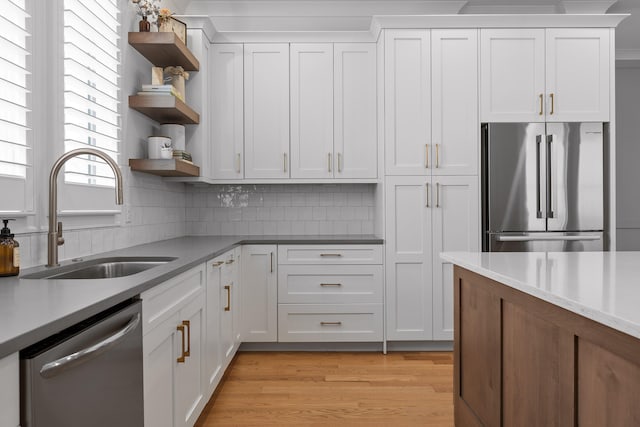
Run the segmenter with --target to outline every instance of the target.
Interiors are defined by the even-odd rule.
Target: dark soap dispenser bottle
[[[14,233],[13,235],[8,227],[9,219],[3,219],[4,226],[0,232],[0,276],[14,276],[19,274],[20,259],[19,244],[14,238]]]

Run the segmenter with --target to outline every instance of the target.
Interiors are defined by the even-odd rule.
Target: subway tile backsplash
[[[325,234],[372,234],[374,221],[374,184],[303,184],[269,185],[217,185],[206,187],[187,187],[186,206],[187,234],[194,235],[273,235],[296,234],[302,235]]]

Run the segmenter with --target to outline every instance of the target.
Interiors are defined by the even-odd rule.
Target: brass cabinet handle
[[[425,168],[429,168],[429,144],[425,144]]]
[[[551,108],[550,115],[553,115],[554,113],[554,93],[550,93],[551,104]]]
[[[231,290],[231,286],[229,285],[225,285],[224,288],[227,292],[227,304],[224,309],[224,311],[230,311],[231,296],[230,292]]]
[[[539,102],[540,106],[539,115],[541,116],[543,115],[544,103],[544,99],[543,94],[540,94],[539,97]]]
[[[230,264],[234,263],[235,260],[233,259],[231,259],[227,261],[226,260],[225,264]]]
[[[330,326],[328,325],[334,326],[338,326],[342,325],[342,321],[330,322],[321,321],[320,324],[322,326]]]
[[[343,285],[340,283],[321,283],[320,286],[325,287],[339,287]]]
[[[436,152],[436,161],[435,168],[439,168],[439,148],[440,144],[435,144]]]
[[[270,273],[273,273],[274,271],[274,252],[271,252],[270,255]]]
[[[177,325],[177,330],[181,332],[181,356],[177,358],[177,363],[184,363],[186,358],[185,349],[185,326],[183,325]]]
[[[440,183],[436,183],[436,208],[440,208]]]
[[[240,173],[241,171],[241,154],[239,153],[237,154],[236,163],[236,169],[237,173]]]
[[[322,253],[321,252],[320,257],[342,257],[342,254],[336,253]]]
[[[425,183],[425,207],[430,207],[429,200],[430,199],[429,194],[429,183]]]
[[[342,154],[340,153],[337,154],[338,166],[338,172],[341,173],[342,171]]]
[[[223,263],[224,265],[224,261],[217,261],[212,263],[212,267],[218,267],[222,265]]]
[[[331,170],[332,157],[331,153],[328,153],[328,171],[330,174]]]
[[[181,323],[187,328],[187,348],[185,352],[184,350],[184,356],[186,357],[190,357],[190,322],[189,320],[185,320]]]
[[[287,152],[283,153],[283,170],[286,174],[287,171]]]

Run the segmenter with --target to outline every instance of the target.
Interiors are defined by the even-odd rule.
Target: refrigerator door
[[[547,230],[552,231],[576,231],[603,230],[604,225],[603,166],[603,123],[548,123],[546,140],[547,186]]]
[[[487,226],[489,232],[545,231],[546,227],[544,190],[546,186],[545,158],[545,123],[493,123],[485,126],[484,142],[486,153],[485,177],[486,183],[485,209],[487,209]]]
[[[491,252],[560,252],[583,251],[603,251],[604,247],[603,232],[587,232],[583,233],[567,232],[543,232],[541,233],[493,233],[489,235],[489,246],[488,250]]]

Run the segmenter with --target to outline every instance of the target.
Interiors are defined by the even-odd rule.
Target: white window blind
[[[0,13],[0,192],[12,197],[4,197],[0,210],[4,212],[10,211],[21,212],[31,210],[29,188],[33,173],[30,135],[30,115],[29,106],[30,100],[31,36],[29,32],[30,17],[27,11],[27,0],[3,0],[2,5],[2,13]]]
[[[119,48],[119,10],[116,0],[64,0],[64,148],[65,152],[78,148],[90,147],[100,149],[117,161],[120,134],[119,78],[120,53]],[[109,187],[115,186],[113,173],[108,165],[95,156],[84,156],[71,159],[65,164],[65,182],[71,183]]]

